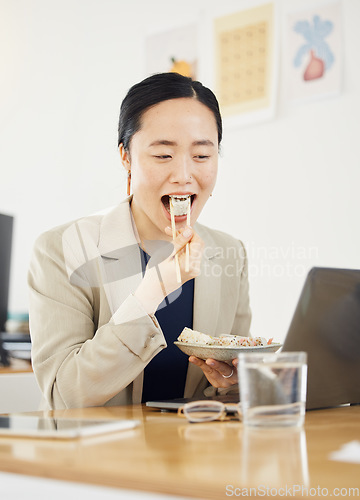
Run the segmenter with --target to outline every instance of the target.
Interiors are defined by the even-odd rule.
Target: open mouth
[[[193,194],[193,195],[187,194],[189,195],[164,195],[161,200],[166,210],[170,213],[170,198],[171,198],[173,209],[174,216],[182,216],[187,214],[189,201],[190,203],[190,208],[197,195]]]

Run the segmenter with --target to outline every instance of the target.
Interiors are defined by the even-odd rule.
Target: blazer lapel
[[[130,207],[131,197],[129,197],[117,206],[104,215],[101,223],[99,240],[98,244],[98,248],[101,255],[117,259],[117,253],[121,255],[122,250],[133,247],[133,246],[138,244],[138,240],[136,236]]]
[[[134,292],[140,283],[142,278],[142,269],[141,254],[137,239],[135,226],[133,222],[130,206],[130,197],[106,214],[105,214],[101,223],[98,249],[100,256],[99,266],[101,267],[100,272],[112,315],[123,302],[129,294]],[[118,285],[121,280],[121,286]]]
[[[219,267],[217,261],[220,252],[219,248],[216,248],[212,239],[203,231],[201,226],[196,224],[194,228],[205,243],[205,248],[203,258],[201,264],[201,271],[199,275],[195,280],[194,301],[193,329],[209,335],[215,335],[219,312],[220,295],[219,272]],[[186,382],[185,386],[184,397],[192,397],[200,385],[204,383],[204,376],[202,370],[195,365],[189,363]]]

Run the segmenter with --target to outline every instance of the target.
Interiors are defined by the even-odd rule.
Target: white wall
[[[48,228],[114,204],[125,195],[125,178],[116,149],[118,109],[129,86],[145,76],[143,37],[147,32],[201,20],[203,13],[219,12],[219,0],[184,0],[180,2],[131,0],[0,0],[0,212],[16,215],[9,309],[16,311],[27,310],[26,274],[32,245],[37,235]],[[360,0],[344,0],[344,31],[345,55],[343,92],[339,97],[290,108],[283,98],[284,88],[280,78],[277,113],[274,120],[251,127],[226,130],[217,187],[200,220],[210,226],[223,229],[244,240],[249,251],[251,296],[253,315],[253,335],[275,336],[279,341],[284,337],[306,273],[314,265],[360,268],[359,204],[360,162],[359,120],[360,110]],[[282,11],[298,6],[315,5],[312,0],[278,0]],[[239,0],[232,3],[240,8],[249,3]]]

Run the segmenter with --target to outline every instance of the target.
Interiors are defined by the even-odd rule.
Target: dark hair
[[[132,86],[125,97],[121,105],[118,129],[118,146],[122,143],[125,150],[129,150],[130,142],[133,135],[140,129],[141,123],[141,117],[146,110],[155,105],[166,100],[188,97],[195,98],[209,108],[213,113],[216,121],[218,132],[218,144],[220,144],[222,137],[222,121],[218,102],[213,92],[199,82],[176,73],[168,72],[170,73],[163,73],[155,74]]]

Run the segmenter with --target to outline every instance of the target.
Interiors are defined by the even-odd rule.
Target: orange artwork
[[[173,56],[171,59],[171,64],[170,72],[175,72],[187,77],[194,77],[194,65],[184,60],[176,60]]]
[[[198,42],[197,26],[194,24],[177,27],[161,32],[156,32],[147,36],[145,40],[146,73],[148,75],[160,72],[175,72],[196,79],[197,74]]]

